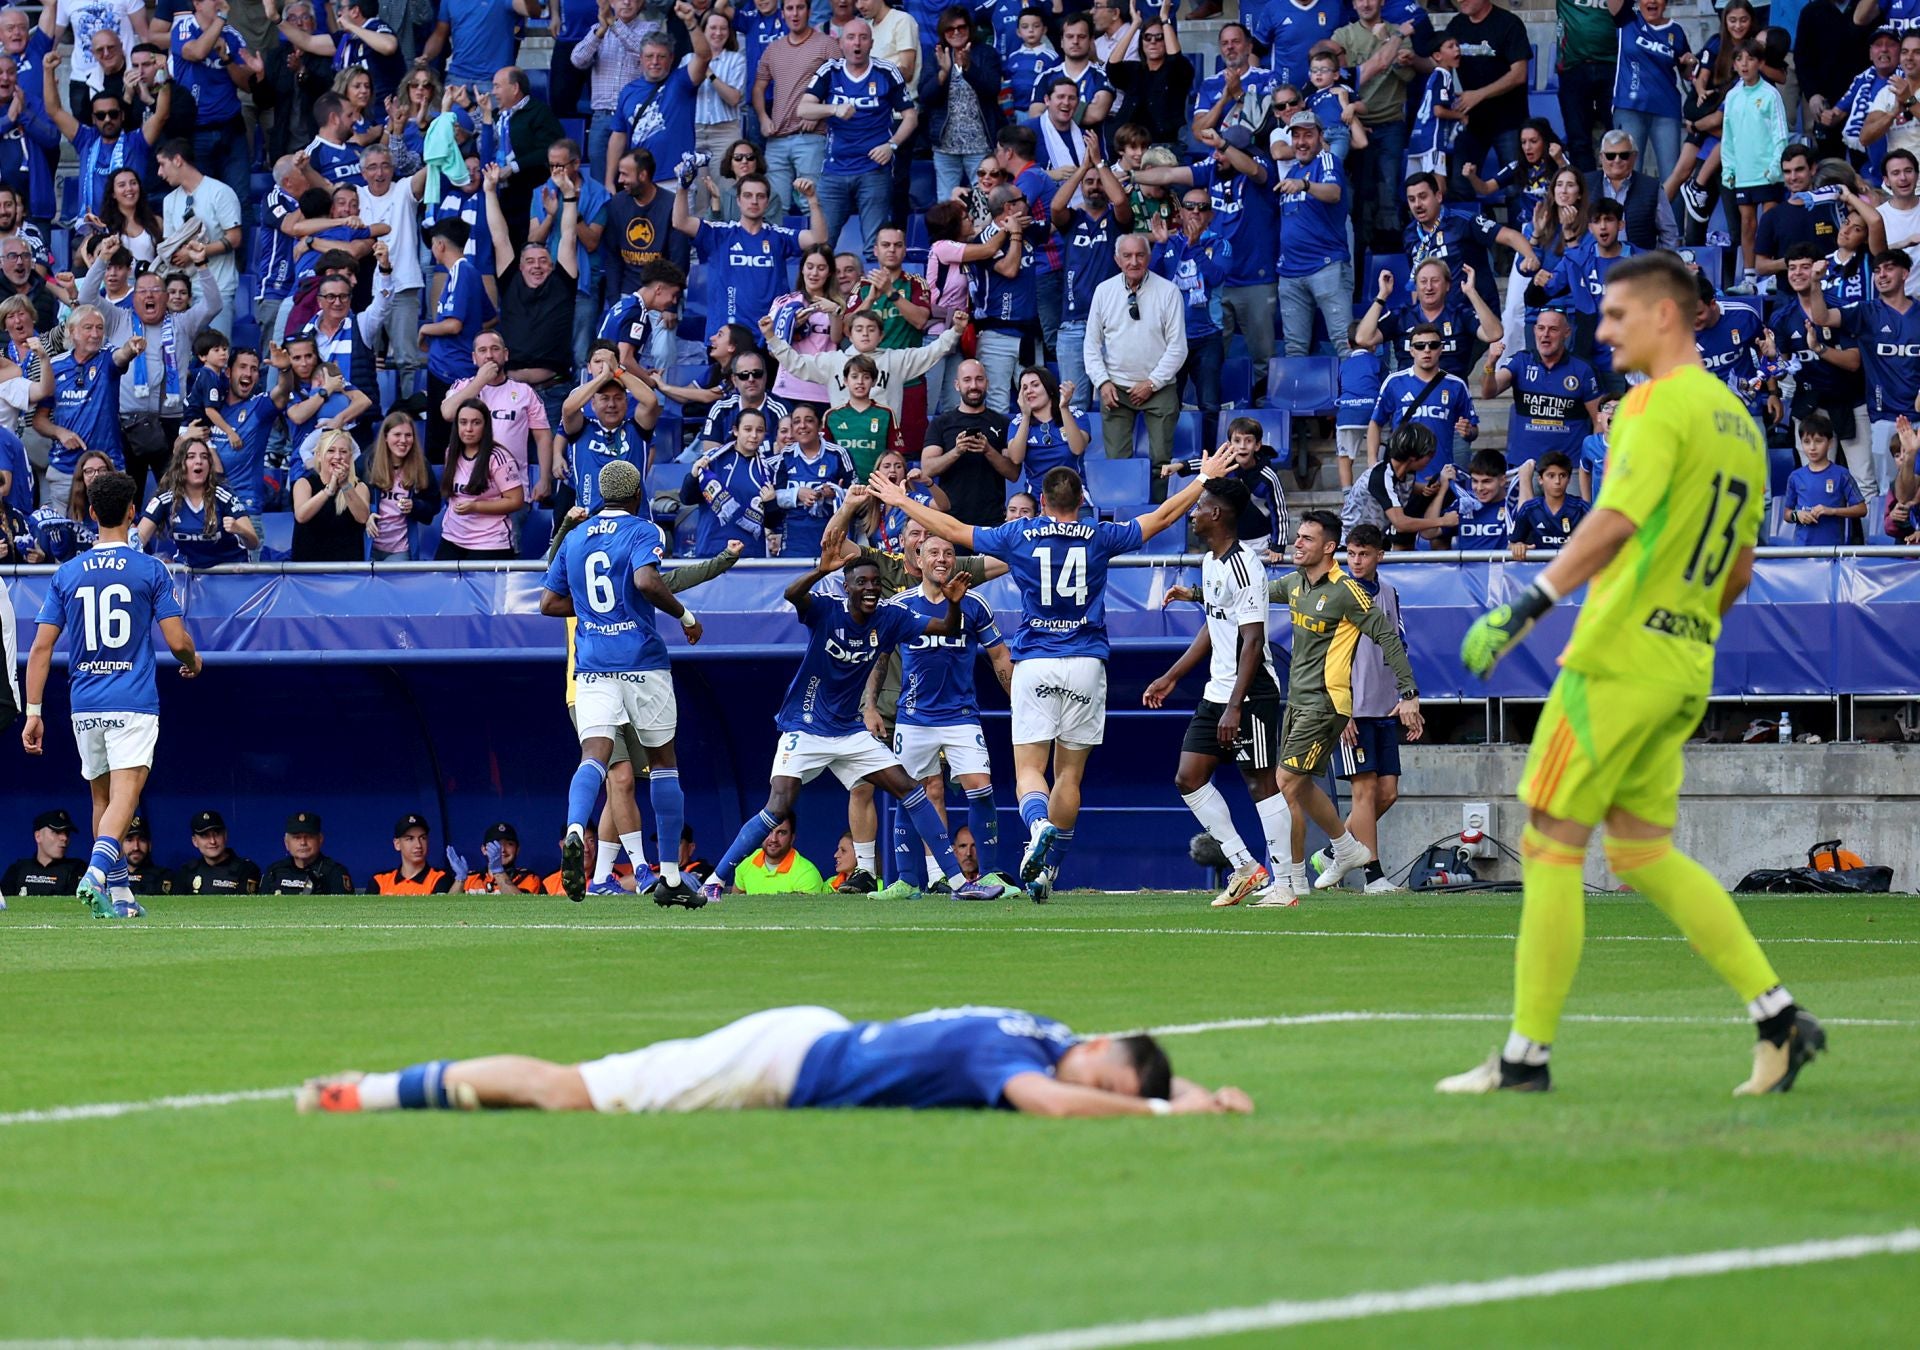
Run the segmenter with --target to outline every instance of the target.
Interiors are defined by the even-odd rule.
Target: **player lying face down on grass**
[[[757,1012],[695,1039],[670,1040],[585,1063],[566,1065],[520,1056],[427,1062],[392,1073],[346,1073],[307,1082],[296,1097],[299,1111],[516,1108],[613,1113],[839,1107],[999,1108],[1055,1117],[1251,1113],[1252,1100],[1234,1086],[1212,1090],[1173,1075],[1166,1054],[1149,1035],[1079,1037],[1059,1021],[1018,1010],[973,1006],[929,1011],[890,1022],[852,1022],[825,1007],[788,1007]]]

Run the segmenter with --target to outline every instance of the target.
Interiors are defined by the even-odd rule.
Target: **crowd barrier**
[[[326,817],[329,850],[360,877],[392,865],[391,823],[417,809],[433,823],[436,854],[447,837],[477,859],[483,830],[498,819],[517,825],[532,866],[555,868],[564,787],[578,752],[563,704],[563,624],[539,615],[537,567],[387,566],[341,572],[282,565],[180,576],[191,631],[210,663],[199,681],[162,677],[163,733],[146,805],[162,860],[181,861],[189,850],[186,817],[209,805],[226,814],[237,847],[263,865],[279,856],[282,821],[292,810],[317,809]],[[1793,696],[1920,694],[1920,561],[1910,552],[1800,553],[1762,557],[1750,593],[1729,615],[1714,684],[1725,695]],[[1082,820],[1075,884],[1170,887],[1200,884],[1184,846],[1196,827],[1170,785],[1182,729],[1199,680],[1190,680],[1175,708],[1152,713],[1140,695],[1191,637],[1199,618],[1193,606],[1160,609],[1165,587],[1197,579],[1197,560],[1169,558],[1114,570],[1108,588],[1111,724]],[[802,631],[780,599],[795,564],[747,562],[687,595],[707,634],[692,650],[669,624],[681,716],[680,753],[689,812],[703,855],[717,856],[742,818],[762,804],[774,740],[771,718],[791,674]],[[1521,587],[1541,566],[1446,554],[1385,568],[1401,595],[1413,662],[1426,699],[1542,697],[1575,609],[1563,604],[1488,685],[1468,678],[1453,657],[1466,626],[1488,603]],[[84,820],[86,799],[66,721],[65,679],[54,678],[45,701],[53,729],[45,758],[26,760],[14,734],[0,740],[0,855],[28,848],[27,823],[37,811],[61,804]],[[845,819],[844,795],[828,778],[802,796],[802,850],[825,866]],[[989,679],[981,682],[1005,837],[1019,834],[1004,701]],[[25,656],[50,568],[7,572]],[[1007,626],[1018,621],[1009,581],[980,588]],[[1259,826],[1244,807],[1243,833],[1258,838]]]

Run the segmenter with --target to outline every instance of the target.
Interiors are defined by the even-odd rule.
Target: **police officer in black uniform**
[[[9,896],[75,896],[87,864],[85,858],[67,858],[66,853],[76,827],[69,813],[62,808],[40,813],[33,822],[36,851],[34,856],[19,859],[9,866],[0,878],[0,893]]]
[[[122,842],[123,860],[127,867],[130,887],[134,894],[147,896],[163,894],[164,872],[152,861],[150,829],[143,815],[134,815],[123,833]]]
[[[284,842],[288,855],[272,864],[261,877],[260,890],[266,894],[346,895],[354,892],[353,882],[346,867],[322,853],[324,838],[321,819],[317,813],[301,810],[286,820]]]
[[[169,882],[169,893],[177,895],[221,895],[254,894],[259,888],[260,870],[255,863],[241,857],[228,846],[227,828],[220,812],[204,809],[192,817],[190,824],[193,844],[200,854],[198,859],[176,871]]]

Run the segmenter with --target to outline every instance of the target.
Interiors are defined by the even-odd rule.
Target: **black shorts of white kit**
[[[1735,206],[1758,205],[1782,202],[1785,197],[1785,189],[1783,184],[1775,183],[1733,189],[1730,194],[1732,202]]]
[[[1401,774],[1400,753],[1401,723],[1395,717],[1355,718],[1356,742],[1352,747],[1342,743],[1335,755],[1336,775],[1344,780],[1368,773],[1397,777]]]
[[[1224,704],[1202,699],[1197,705],[1183,738],[1182,751],[1224,759],[1230,758],[1243,769],[1261,770],[1273,767],[1278,762],[1283,706],[1278,699],[1250,700],[1243,701],[1239,732],[1231,747],[1221,747],[1216,729],[1225,710]]]

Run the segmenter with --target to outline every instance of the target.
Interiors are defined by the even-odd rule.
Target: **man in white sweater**
[[[1099,393],[1107,458],[1131,457],[1136,414],[1145,414],[1156,495],[1164,491],[1157,467],[1170,461],[1180,401],[1177,379],[1188,352],[1183,298],[1175,284],[1149,271],[1149,246],[1145,235],[1129,234],[1116,241],[1115,258],[1121,272],[1095,288],[1086,328],[1084,356],[1089,382]]]

